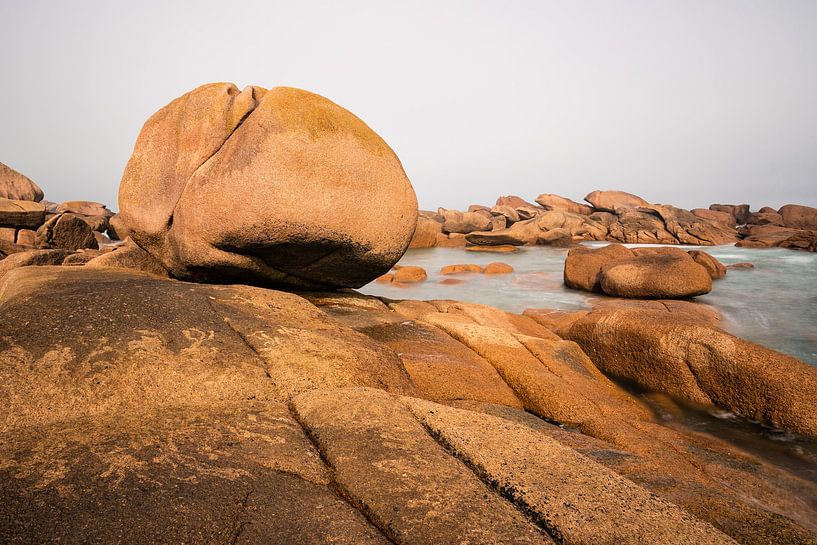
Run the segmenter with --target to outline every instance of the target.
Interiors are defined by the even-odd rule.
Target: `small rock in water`
[[[487,275],[506,274],[513,273],[514,271],[513,267],[505,263],[501,262],[492,262],[485,266],[482,272]]]
[[[446,275],[464,273],[478,273],[482,272],[482,268],[478,265],[474,264],[455,264],[442,267],[440,271],[441,274]]]
[[[427,273],[423,268],[415,266],[403,266],[395,272],[391,283],[416,283],[425,281],[427,278]]]
[[[507,245],[485,246],[475,245],[465,247],[466,251],[481,252],[510,253],[519,252],[520,250],[519,246]]]
[[[754,265],[749,262],[740,262],[736,263],[725,266],[729,270],[749,270],[754,269]]]
[[[375,282],[383,284],[384,283],[386,284],[391,283],[394,277],[394,273],[387,273],[383,275],[382,275],[376,279],[375,278]]]

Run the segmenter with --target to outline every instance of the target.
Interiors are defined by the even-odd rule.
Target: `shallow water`
[[[756,268],[749,270],[730,270],[725,278],[714,282],[712,292],[696,299],[701,303],[713,306],[724,316],[723,327],[735,335],[797,357],[810,364],[817,365],[817,254],[783,249],[748,249],[731,246],[701,247],[725,264],[752,262]],[[453,299],[487,304],[518,313],[527,308],[588,309],[591,301],[599,296],[565,288],[562,279],[566,249],[546,247],[530,247],[510,254],[473,252],[457,248],[438,248],[409,250],[399,264],[422,266],[429,274],[428,280],[422,283],[398,287],[373,282],[361,289],[364,293],[398,299]],[[484,265],[494,261],[501,261],[513,265],[514,274],[493,276],[472,273],[444,276],[439,273],[442,266],[459,263],[473,263]],[[463,280],[459,285],[440,284],[445,279]]]

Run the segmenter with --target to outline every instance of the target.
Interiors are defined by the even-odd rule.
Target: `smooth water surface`
[[[817,366],[817,254],[784,249],[748,249],[731,246],[701,247],[725,264],[752,262],[756,268],[748,270],[729,270],[725,279],[714,281],[712,292],[695,300],[714,307],[724,316],[723,327],[735,335],[792,355]],[[474,252],[456,248],[438,248],[409,250],[399,264],[422,266],[428,273],[428,280],[422,283],[398,287],[373,282],[360,290],[365,293],[397,299],[452,299],[487,304],[518,313],[528,308],[589,309],[591,301],[601,296],[565,288],[562,278],[566,249],[539,246],[526,248],[514,253],[496,253]],[[473,263],[484,265],[494,261],[502,261],[514,267],[514,274],[494,276],[470,273],[445,276],[439,272],[443,266],[460,263]],[[453,285],[440,283],[449,278],[463,281]],[[590,243],[595,247],[605,243]]]

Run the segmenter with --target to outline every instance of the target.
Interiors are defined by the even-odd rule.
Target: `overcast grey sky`
[[[291,85],[320,93],[360,116],[395,149],[414,185],[421,207],[464,207],[471,203],[492,203],[498,194],[518,194],[531,199],[545,191],[579,199],[595,188],[616,188],[637,193],[646,199],[691,208],[717,202],[750,202],[754,208],[793,201],[817,206],[817,1],[476,1],[190,1],[62,1],[0,0],[0,160],[39,182],[49,200],[85,199],[102,201],[115,209],[119,180],[143,121],[167,102],[204,82],[223,81],[264,86]]]

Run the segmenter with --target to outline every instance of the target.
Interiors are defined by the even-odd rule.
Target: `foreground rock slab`
[[[406,405],[414,412],[437,439],[488,481],[534,516],[535,520],[563,543],[592,545],[611,544],[723,544],[735,542],[708,524],[702,522],[676,506],[659,498],[605,467],[554,440],[524,426],[491,416],[479,415],[414,399],[405,399]]]
[[[254,399],[286,401],[291,395],[316,387],[372,386],[403,393],[413,392],[410,381],[396,354],[377,345],[367,337],[328,319],[326,315],[302,298],[287,293],[244,286],[193,285],[122,270],[43,266],[14,269],[0,280],[0,358],[0,430],[23,424],[44,424],[63,419],[154,407]],[[32,300],[49,301],[50,312],[44,313]],[[98,335],[87,334],[99,329],[101,319],[113,324]]]
[[[296,294],[239,285],[197,285],[109,267],[28,267],[11,270],[0,282],[0,523],[0,542],[373,543],[526,543],[731,542],[721,532],[744,544],[815,543],[817,486],[720,440],[674,423],[660,423],[639,396],[633,396],[605,376],[578,343],[556,336],[549,323],[562,334],[597,311],[574,316],[520,316],[487,306],[453,301],[386,301],[347,290]],[[668,305],[661,313],[697,315],[687,303]],[[773,360],[779,372],[799,373],[786,359]],[[642,313],[656,305],[629,303]],[[742,398],[763,407],[749,394]]]
[[[329,476],[313,446],[282,403],[251,403],[175,408],[159,412],[130,412],[100,417],[80,418],[38,429],[35,434],[23,428],[3,435],[0,444],[0,513],[0,541],[7,544],[59,542],[64,543],[219,543],[288,545],[295,543],[387,544],[385,537],[331,488]]]
[[[553,542],[546,534],[492,490],[485,486],[467,467],[452,457],[430,437],[408,409],[384,392],[373,390],[314,391],[295,398],[293,405],[296,414],[318,446],[333,471],[336,482],[349,497],[397,543],[457,544],[462,543],[484,544],[501,543],[517,544]]]

